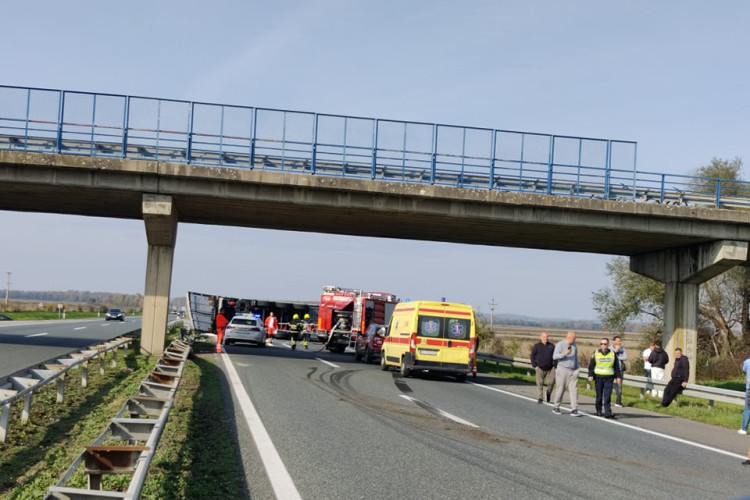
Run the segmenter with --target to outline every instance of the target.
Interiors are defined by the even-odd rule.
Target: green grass
[[[624,385],[622,399],[624,406],[642,409],[732,429],[739,429],[741,423],[743,407],[724,403],[717,402],[711,407],[707,400],[680,395],[666,408],[661,408],[661,399],[646,395],[644,399],[640,399],[640,389]],[[479,372],[496,375],[503,378],[521,381],[536,384],[534,371],[527,368],[519,367],[513,367],[503,364],[497,365],[493,362],[485,362],[479,361],[478,366]],[[702,384],[734,390],[744,391],[744,381],[704,382]],[[579,381],[579,394],[595,397],[595,391],[587,389],[585,381]]]
[[[13,406],[6,443],[0,443],[0,499],[36,499],[44,497],[49,487],[58,481],[83,449],[101,434],[129,396],[136,394],[139,385],[153,368],[156,359],[139,355],[137,345],[124,361],[120,355],[117,368],[107,367],[104,376],[99,375],[98,362],[90,365],[87,389],[80,386],[80,369],[69,373],[65,383],[65,396],[63,404],[57,404],[54,384],[39,391],[33,400],[30,422],[21,423],[22,401]],[[245,497],[242,468],[221,397],[219,373],[210,360],[197,357],[186,364],[169,418],[152,461],[141,499],[204,499]],[[106,489],[125,489],[130,476],[107,475],[102,478]],[[85,487],[85,476],[78,471],[66,486]],[[194,352],[213,352],[213,344],[195,344]]]
[[[53,320],[62,319],[60,314],[56,311],[21,311],[17,312],[2,312],[14,320]],[[65,319],[74,319],[105,318],[105,314],[103,313],[80,311],[65,311]],[[130,316],[133,314],[127,313],[126,316]]]

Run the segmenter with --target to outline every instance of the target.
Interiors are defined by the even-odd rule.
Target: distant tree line
[[[143,295],[139,294],[130,294],[106,292],[97,292],[70,290],[64,291],[34,291],[12,290],[9,293],[9,300],[47,302],[74,304],[84,304],[94,307],[101,307],[105,308],[116,307],[141,310],[143,305]]]

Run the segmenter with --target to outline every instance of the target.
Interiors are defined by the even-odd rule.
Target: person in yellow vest
[[[594,352],[589,365],[588,376],[588,381],[595,381],[596,397],[595,405],[597,416],[604,416],[604,418],[614,418],[611,409],[611,396],[614,384],[621,384],[622,380],[622,373],[619,361],[615,352],[609,348],[609,340],[603,337],[600,342],[600,348]]]

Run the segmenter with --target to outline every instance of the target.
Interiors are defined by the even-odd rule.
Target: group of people
[[[575,332],[569,331],[564,339],[554,345],[550,343],[546,332],[541,333],[539,342],[533,346],[530,357],[531,363],[536,373],[537,401],[540,405],[545,400],[553,403],[553,414],[561,415],[560,407],[565,390],[568,389],[572,416],[579,417],[577,384],[580,372],[580,364]],[[599,347],[590,358],[588,368],[588,381],[594,383],[596,392],[595,407],[597,416],[608,418],[616,418],[611,408],[611,398],[613,391],[615,395],[614,407],[622,407],[622,381],[628,357],[620,336],[614,336],[611,347],[608,338],[602,338],[599,343]],[[688,358],[682,354],[682,350],[678,347],[675,351],[675,362],[672,372],[672,377],[663,392],[655,390],[652,385],[646,389],[654,396],[662,397],[661,407],[667,407],[686,386],[689,375],[689,365]],[[649,380],[660,380],[664,378],[664,368],[669,361],[669,357],[661,347],[661,341],[656,340],[648,349],[643,351],[644,367]],[[743,417],[743,431],[747,432],[747,423]],[[747,422],[750,422],[750,408],[747,410]],[[748,371],[750,371],[750,360],[748,360]],[[750,388],[750,374],[747,380]]]

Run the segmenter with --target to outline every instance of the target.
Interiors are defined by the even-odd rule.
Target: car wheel
[[[386,357],[384,351],[381,351],[381,370],[386,371],[390,370],[389,369],[389,367],[386,363]]]
[[[362,355],[358,348],[355,345],[355,350],[354,357],[355,361],[359,361],[362,359]]]
[[[373,355],[371,350],[368,345],[367,347],[366,345],[364,355],[364,360],[365,364],[369,364],[372,363],[373,359]]]
[[[401,361],[400,370],[400,374],[404,377],[409,377],[411,374],[411,370],[407,365],[406,356],[404,356]]]
[[[462,383],[466,381],[466,374],[457,374],[456,377],[457,382]]]

